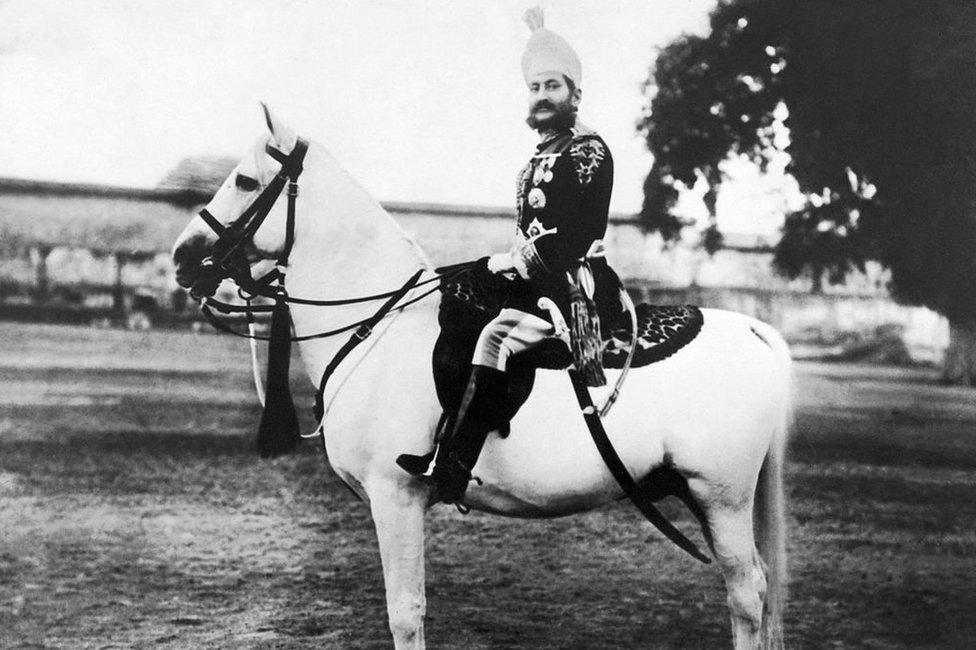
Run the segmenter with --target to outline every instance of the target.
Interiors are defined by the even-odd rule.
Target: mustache
[[[547,100],[541,100],[531,107],[532,113],[541,109],[546,109],[552,111],[557,110],[556,106]]]

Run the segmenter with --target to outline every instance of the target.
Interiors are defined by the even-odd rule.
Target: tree
[[[723,180],[718,165],[731,154],[746,154],[762,166],[770,161],[777,111],[788,114],[783,122],[790,135],[788,169],[810,200],[804,208],[788,216],[773,264],[791,278],[809,271],[815,281],[842,282],[847,272],[875,259],[891,269],[891,294],[902,303],[925,305],[949,318],[952,339],[946,365],[946,379],[976,384],[976,4],[968,0],[721,0],[710,16],[711,32],[707,37],[684,36],[662,49],[646,85],[649,100],[638,126],[656,160],[645,184],[644,224],[673,239],[680,223],[670,214],[676,200],[675,181],[691,182],[698,173],[708,181],[713,198]]]

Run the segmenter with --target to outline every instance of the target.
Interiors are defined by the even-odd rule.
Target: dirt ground
[[[258,419],[244,343],[208,334],[103,330],[0,323],[0,648],[300,648],[389,648],[378,553],[367,509],[348,494],[328,468],[321,449],[311,442],[294,456],[267,463],[254,457],[251,438]],[[803,363],[798,364],[800,409],[788,466],[791,590],[786,622],[790,648],[971,648],[976,626],[976,390],[938,387],[934,370]],[[518,521],[438,507],[429,516],[427,637],[430,648],[714,648],[730,644],[722,581],[717,572],[681,554],[624,502],[588,514],[551,521]],[[663,507],[696,541],[701,539],[687,513],[667,501]],[[310,389],[297,397],[310,406]]]

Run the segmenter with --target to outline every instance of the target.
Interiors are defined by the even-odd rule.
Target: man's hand
[[[504,274],[514,272],[516,268],[514,263],[512,254],[509,252],[492,254],[488,259],[487,266],[488,270],[495,274]]]

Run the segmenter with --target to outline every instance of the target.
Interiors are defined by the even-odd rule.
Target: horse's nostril
[[[207,253],[207,247],[205,238],[199,237],[193,237],[173,250],[172,257],[175,269],[175,278],[177,283],[184,288],[190,288],[200,275],[199,266],[201,261]]]
[[[190,247],[186,245],[183,245],[173,251],[173,262],[177,267],[185,265],[190,261],[191,256]]]
[[[204,258],[207,252],[207,242],[205,237],[199,236],[195,236],[189,239],[173,250],[173,258],[174,264],[178,267],[196,265]]]
[[[184,288],[190,288],[194,281],[194,276],[186,272],[186,267],[177,265],[175,276],[177,284]]]

